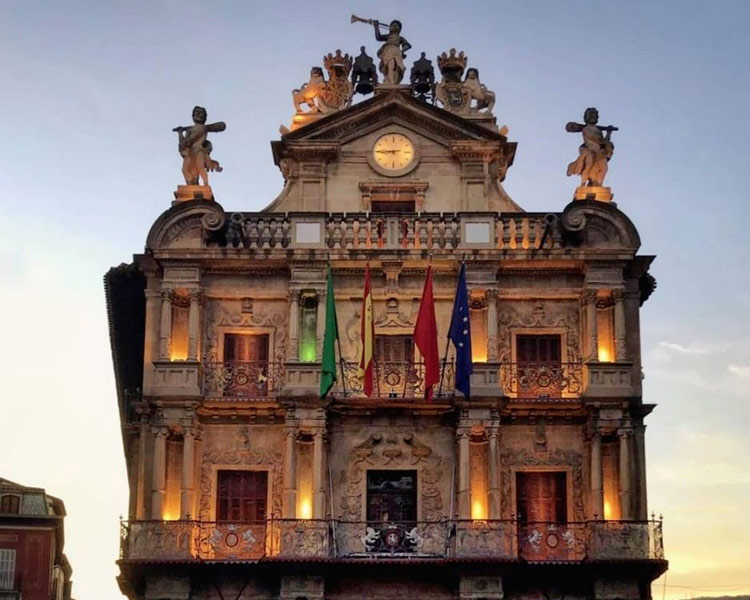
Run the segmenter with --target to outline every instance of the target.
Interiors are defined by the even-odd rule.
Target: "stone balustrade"
[[[501,214],[495,213],[363,213],[233,213],[228,216],[224,236],[227,246],[251,249],[282,249],[309,248],[357,250],[384,249],[451,251],[457,249],[493,249],[505,251],[535,250],[541,248],[552,249],[562,247],[562,237],[557,223],[559,215],[536,213]],[[215,231],[207,232],[207,240],[218,241]]]
[[[271,560],[278,558],[302,560],[326,560],[384,557],[463,559],[522,560],[528,562],[600,560],[664,560],[662,520],[640,521],[591,521],[571,523],[520,523],[510,520],[452,520],[379,523],[316,519],[269,519],[258,523],[238,523],[195,521],[142,521],[122,522],[120,558],[125,561],[194,560],[206,561]]]

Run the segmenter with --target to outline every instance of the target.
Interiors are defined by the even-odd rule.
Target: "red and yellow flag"
[[[424,360],[424,382],[425,400],[429,402],[433,395],[433,386],[440,381],[440,369],[438,349],[437,331],[431,269],[431,264],[427,271],[422,298],[414,332],[413,339]]]
[[[371,397],[373,392],[374,356],[374,332],[373,309],[369,265],[368,263],[365,272],[364,292],[361,315],[360,337],[361,345],[359,363],[358,376],[363,379],[363,385],[366,396]]]

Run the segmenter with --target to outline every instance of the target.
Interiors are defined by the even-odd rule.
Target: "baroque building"
[[[106,274],[105,285],[130,493],[129,516],[122,526],[119,585],[131,600],[224,599],[339,600],[408,598],[474,600],[576,598],[632,600],[650,597],[650,583],[665,570],[660,521],[648,518],[644,420],[655,405],[642,402],[639,309],[655,287],[636,229],[602,185],[614,128],[568,124],[585,136],[576,170],[583,186],[545,213],[525,212],[501,187],[517,148],[494,118],[495,94],[482,85],[463,53],[447,52],[437,58],[441,81],[424,55],[414,65],[408,86],[395,49],[408,45],[394,21],[380,38],[382,84],[364,48],[356,60],[339,51],[324,56],[325,69],[314,67],[309,82],[293,92],[295,116],[270,147],[286,182],[279,196],[260,212],[227,211],[213,196],[205,171],[212,170],[209,146],[199,158],[205,168],[200,184],[190,153],[190,128],[179,128],[186,183],[148,232],[145,252]],[[468,280],[473,371],[469,398],[454,390],[454,348],[450,346],[433,400],[424,400],[424,367],[412,337],[428,264],[432,269],[439,340],[447,340],[459,268],[464,261]],[[340,342],[339,376],[328,396],[319,397],[328,264],[332,272]],[[357,370],[365,265],[372,273],[375,373],[373,394],[366,396]],[[204,149],[206,131],[224,131],[224,123],[205,126],[205,109],[196,120]],[[590,143],[607,132],[602,154]],[[352,104],[352,94],[374,92],[370,97]]]

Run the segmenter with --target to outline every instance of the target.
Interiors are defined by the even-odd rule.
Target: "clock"
[[[417,151],[411,140],[405,135],[398,133],[389,133],[379,137],[374,144],[372,152],[372,161],[378,170],[388,175],[400,175],[410,171],[412,167],[416,165]]]

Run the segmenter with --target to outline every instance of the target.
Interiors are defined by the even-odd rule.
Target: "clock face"
[[[404,169],[411,165],[415,158],[415,149],[413,143],[404,135],[397,133],[390,133],[380,137],[374,144],[373,153],[373,157],[376,164],[382,168],[389,171],[399,171]]]

